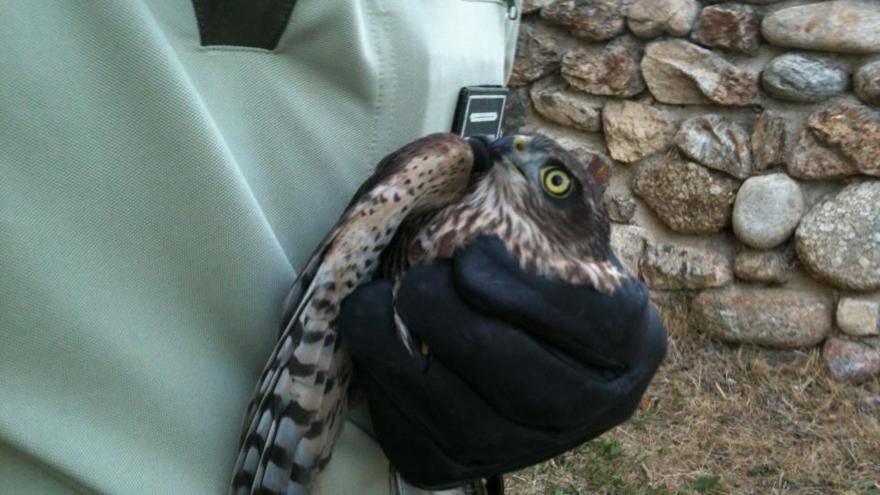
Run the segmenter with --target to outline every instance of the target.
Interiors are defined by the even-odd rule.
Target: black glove
[[[654,309],[649,305],[647,288],[634,279],[608,297],[587,286],[577,286],[524,273],[497,237],[480,237],[453,258],[417,267],[404,276],[398,294],[397,309],[409,331],[430,348],[429,358],[409,355],[395,335],[390,282],[379,279],[358,289],[342,303],[339,329],[356,365],[359,379],[366,389],[375,432],[388,458],[408,481],[422,487],[436,489],[525,467],[555,456],[605,432],[632,416],[649,382],[666,354],[666,332]]]

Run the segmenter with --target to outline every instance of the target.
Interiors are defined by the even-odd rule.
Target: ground
[[[505,476],[508,493],[519,495],[548,494],[668,495],[701,494],[880,494],[880,407],[863,404],[863,397],[880,395],[880,379],[856,386],[833,381],[823,366],[819,350],[778,351],[748,346],[730,346],[713,340],[684,325],[670,327],[669,355],[643,398],[641,408],[630,421],[582,447],[540,465]]]

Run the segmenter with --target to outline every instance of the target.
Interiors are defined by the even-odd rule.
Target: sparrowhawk
[[[300,273],[288,298],[289,317],[248,406],[230,493],[308,494],[318,491],[319,474],[329,461],[351,400],[352,363],[337,334],[336,321],[342,299],[378,274],[394,280],[414,265],[452,256],[455,250],[482,235],[496,235],[525,271],[546,277],[591,286],[604,293],[612,293],[628,275],[609,260],[610,224],[604,209],[600,191],[584,164],[552,139],[538,135],[505,136],[490,145],[489,168],[475,167],[474,151],[467,141],[453,134],[434,134],[412,142],[383,159],[357,192],[335,227],[329,232]],[[427,352],[414,346],[403,322],[398,320],[399,340],[413,352]]]

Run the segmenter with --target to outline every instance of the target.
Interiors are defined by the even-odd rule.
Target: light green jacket
[[[511,58],[516,22],[508,19],[505,2],[493,0],[298,0],[276,50],[201,46],[193,4],[186,0],[0,0],[0,494],[224,494],[235,457],[244,407],[278,333],[281,303],[298,267],[340,213],[348,198],[381,156],[418,136],[450,128],[458,90],[466,85],[503,83]],[[328,471],[326,493],[387,494],[388,465],[374,441],[358,427],[348,427]]]

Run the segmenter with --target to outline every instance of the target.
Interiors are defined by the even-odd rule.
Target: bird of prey
[[[334,441],[338,438],[351,397],[349,387],[354,367],[337,334],[336,321],[342,299],[378,274],[396,281],[411,266],[440,258],[450,258],[457,249],[480,235],[497,235],[525,271],[578,284],[588,284],[607,294],[618,288],[627,275],[608,260],[610,226],[597,186],[584,164],[551,139],[538,135],[504,136],[489,146],[490,166],[485,170],[475,170],[474,152],[467,141],[454,134],[434,134],[415,141],[384,158],[356,194],[335,227],[327,235],[302,270],[288,298],[290,314],[248,406],[230,494],[307,494],[319,492],[319,474],[329,462]],[[411,346],[405,326],[398,319],[398,329],[403,345]]]

